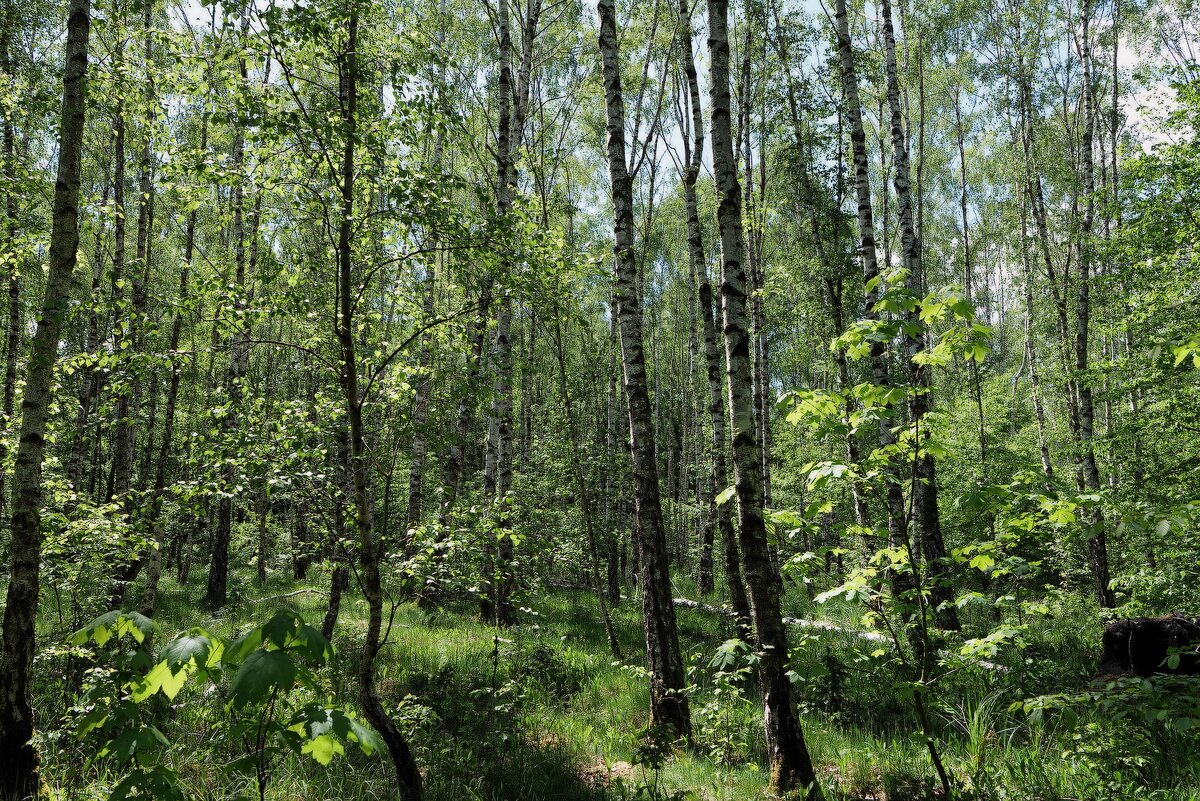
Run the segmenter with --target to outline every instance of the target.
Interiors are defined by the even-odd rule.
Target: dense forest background
[[[0,278],[9,290],[0,323],[0,587],[6,587],[0,660],[0,798],[419,799],[1196,799],[1200,782],[1200,606],[1200,12],[1192,0],[979,0],[579,2],[572,0],[187,0],[0,0]]]

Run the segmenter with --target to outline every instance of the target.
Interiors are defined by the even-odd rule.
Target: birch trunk
[[[383,546],[374,533],[368,483],[368,457],[363,426],[362,403],[358,386],[358,368],[354,332],[355,286],[352,279],[355,175],[355,144],[357,136],[357,76],[358,10],[352,3],[347,23],[347,42],[339,60],[339,98],[342,110],[343,145],[340,180],[340,203],[337,248],[337,285],[338,305],[337,336],[340,348],[341,381],[347,413],[351,476],[359,547],[361,585],[368,607],[368,617],[359,669],[360,702],[367,720],[385,742],[394,765],[401,797],[417,801],[422,795],[422,778],[407,742],[386,711],[375,690],[375,660],[381,644],[383,599],[380,569]]]
[[[235,481],[233,466],[228,466],[223,477],[226,490],[218,500],[216,524],[213,541],[205,604],[210,610],[224,606],[227,600],[228,568],[229,550],[232,532],[234,500],[230,491]],[[234,183],[232,189],[233,218],[232,227],[234,259],[233,314],[237,323],[243,323],[240,313],[244,306],[243,294],[246,282],[246,255],[243,176],[244,172],[244,134],[241,126],[236,126],[234,132],[232,148]],[[226,380],[226,407],[221,427],[227,434],[235,431],[238,424],[238,410],[241,404],[245,373],[243,352],[249,348],[241,333],[235,330],[229,337],[229,353]],[[241,85],[245,86],[247,75],[246,59],[242,57],[239,66]]]
[[[166,484],[166,476],[171,454],[176,408],[182,375],[179,350],[182,331],[183,309],[188,299],[191,265],[194,254],[197,211],[192,209],[187,218],[183,259],[180,267],[177,306],[171,328],[168,350],[171,361],[171,371],[165,404],[162,439],[157,459],[149,519],[155,541],[147,566],[147,580],[141,603],[142,613],[152,617],[156,609],[158,585],[161,577],[162,551],[166,544],[165,531],[161,516]],[[207,148],[207,116],[203,116],[199,151],[203,155]]]
[[[911,523],[925,563],[925,572],[930,584],[931,599],[938,624],[943,628],[956,630],[960,627],[949,582],[947,555],[940,524],[936,467],[933,457],[922,445],[928,435],[926,425],[930,380],[927,368],[914,359],[927,348],[927,334],[917,306],[905,314],[903,366],[910,385],[908,407],[910,424],[916,427],[917,438],[914,444],[912,495],[913,519]],[[922,295],[922,270],[919,241],[916,234],[907,142],[902,113],[890,0],[882,0],[880,10],[885,48],[885,64],[887,80],[887,99],[893,155],[894,185],[897,196],[897,215],[901,238],[902,262],[907,272],[906,279],[910,291],[919,299]]]
[[[1081,33],[1079,40],[1079,55],[1083,70],[1082,100],[1083,138],[1080,147],[1081,164],[1080,169],[1085,197],[1084,212],[1079,235],[1079,274],[1076,300],[1075,365],[1079,420],[1078,424],[1081,468],[1084,487],[1091,492],[1099,491],[1101,483],[1094,442],[1094,402],[1091,380],[1087,374],[1089,362],[1090,290],[1093,250],[1092,240],[1095,214],[1095,191],[1093,145],[1095,120],[1091,65],[1090,27],[1091,7],[1090,0],[1083,0],[1080,7]],[[1084,526],[1096,597],[1101,608],[1113,608],[1116,602],[1110,583],[1105,521],[1101,508],[1083,508],[1081,519]]]
[[[12,423],[15,403],[21,324],[21,306],[20,279],[22,261],[18,253],[19,218],[17,193],[15,189],[17,181],[16,131],[12,114],[5,114],[2,125],[3,147],[3,172],[6,183],[5,205],[4,245],[0,252],[0,256],[8,265],[7,285],[8,305],[5,335],[5,361],[3,393],[0,405],[0,516],[2,516],[6,500],[5,494],[8,466],[8,432]],[[0,69],[7,75],[14,75],[11,58],[9,21],[5,19],[6,29],[0,35]]]
[[[35,647],[35,628],[39,591],[41,547],[42,464],[52,385],[61,332],[70,307],[70,294],[79,243],[79,204],[82,144],[86,109],[85,95],[91,8],[88,0],[70,0],[67,15],[67,36],[59,137],[59,154],[53,206],[49,264],[42,309],[33,337],[22,401],[22,419],[13,478],[10,554],[12,560],[3,619],[3,636],[0,660],[0,752],[7,762],[0,774],[0,798],[22,799],[38,794],[38,755],[32,744],[34,721],[31,694],[31,677]]]
[[[688,2],[680,0],[681,55],[687,86],[693,138],[689,148],[684,180],[689,259],[696,276],[698,305],[702,331],[709,398],[708,409],[712,434],[708,500],[708,531],[704,538],[711,550],[713,520],[720,532],[726,581],[739,630],[743,635],[750,619],[750,609],[742,578],[739,551],[732,519],[733,507],[727,503],[718,505],[715,498],[728,487],[725,412],[722,397],[721,365],[712,289],[709,277],[695,186],[700,173],[705,137],[698,78],[691,47],[692,27]]]
[[[865,318],[870,322],[880,319],[875,307],[879,300],[879,268],[874,225],[866,140],[853,51],[849,34],[848,14],[845,0],[836,0],[835,17],[841,79],[849,128],[857,205],[859,251],[863,266]],[[897,546],[907,534],[904,528],[906,518],[903,491],[894,473],[885,483],[889,541]],[[880,388],[891,388],[886,343],[875,341],[871,344],[869,356],[873,383]],[[897,440],[889,422],[895,408],[888,403],[879,427],[879,445],[886,450],[892,448]]]
[[[650,724],[670,726],[680,736],[690,737],[691,727],[683,663],[678,641],[655,457],[655,435],[646,371],[637,261],[634,247],[632,178],[626,165],[625,116],[616,25],[616,13],[613,0],[598,0],[599,40],[607,118],[606,148],[613,205],[615,280],[614,298],[622,358],[624,384],[629,423],[640,578],[643,592],[643,618],[650,675]]]
[[[820,799],[821,793],[792,699],[788,669],[789,655],[787,638],[782,619],[777,574],[772,565],[763,512],[762,453],[755,422],[755,390],[751,373],[751,350],[747,302],[749,286],[742,261],[743,245],[741,198],[731,127],[728,22],[728,0],[708,0],[712,147],[714,175],[717,188],[722,270],[721,293],[735,486],[739,513],[739,535],[758,657],[758,675],[764,710],[764,724],[772,791],[781,794],[804,789],[809,799]]]
[[[419,373],[411,420],[413,434],[406,513],[406,542],[411,540],[413,530],[420,525],[422,514],[423,486],[428,447],[428,435],[425,429],[433,380],[432,366],[433,358],[432,335],[427,332],[422,336],[418,364]],[[431,261],[426,268],[423,306],[422,313],[427,325],[432,324],[435,314],[436,261]],[[436,151],[440,151],[441,132],[439,131]],[[435,155],[435,164],[439,159]]]

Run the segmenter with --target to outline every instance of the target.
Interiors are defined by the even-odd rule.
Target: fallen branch
[[[325,591],[318,588],[303,588],[301,589],[280,595],[270,596],[259,599],[247,599],[251,603],[263,603],[268,601],[284,599],[307,593],[320,593]]]

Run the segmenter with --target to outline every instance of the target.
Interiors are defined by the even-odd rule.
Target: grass
[[[632,797],[630,789],[648,777],[636,763],[638,732],[648,723],[639,603],[629,598],[612,611],[618,638],[627,659],[612,660],[591,593],[554,591],[522,600],[521,625],[505,632],[480,623],[467,604],[427,614],[410,603],[399,607],[377,668],[380,696],[407,732],[426,775],[428,800],[509,799],[583,801]],[[1071,620],[1052,621],[1007,674],[960,670],[939,684],[933,699],[945,759],[967,797],[981,799],[1053,799],[1138,797],[1139,801],[1198,801],[1200,762],[1195,739],[1084,716],[1077,725],[1039,724],[1008,712],[1008,703],[1026,695],[1076,689],[1088,675],[1087,631]],[[876,647],[844,632],[793,632],[793,664],[808,743],[829,799],[935,799],[929,758],[893,677],[865,652]],[[765,797],[761,710],[751,682],[740,695],[716,680],[708,664],[717,647],[732,634],[727,620],[703,610],[679,608],[679,631],[692,682],[696,748],[677,751],[658,777],[659,787],[714,801]],[[220,699],[188,689],[163,715],[162,727],[173,744],[167,758],[181,774],[188,799],[229,800],[251,796],[249,784],[223,769],[237,754],[216,752],[207,735],[222,719]],[[325,576],[317,571],[302,585],[319,591],[256,602],[300,587],[279,577],[260,588],[242,582],[241,598],[221,616],[201,616],[194,610],[204,577],[196,574],[188,588],[164,580],[159,620],[168,634],[197,624],[227,635],[264,620],[284,604],[314,624],[323,617]],[[357,799],[393,797],[394,783],[385,760],[353,752],[324,768],[308,758],[288,758],[277,770],[268,794],[269,799]],[[57,799],[102,799],[119,778],[110,762],[85,762],[92,745],[76,743],[54,729],[64,702],[53,669],[45,674],[39,700],[48,786]],[[345,598],[334,641],[340,653],[322,675],[332,696],[351,702],[355,697],[354,672],[366,609],[360,597]],[[852,608],[813,609],[802,591],[788,591],[788,614],[812,616],[826,613],[842,626],[859,625]],[[46,611],[44,638],[60,630],[55,609]]]

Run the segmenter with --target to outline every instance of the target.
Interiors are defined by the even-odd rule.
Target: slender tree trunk
[[[340,613],[340,607],[343,595],[349,587],[350,567],[349,540],[346,529],[345,505],[353,494],[350,482],[349,447],[345,432],[340,432],[336,460],[334,467],[340,478],[337,497],[332,505],[332,528],[328,550],[328,555],[333,567],[331,574],[326,612],[323,619],[321,630],[326,640],[332,641]]]
[[[739,551],[732,517],[734,508],[728,503],[717,505],[716,498],[728,485],[726,458],[725,410],[722,398],[721,362],[712,289],[707,265],[695,186],[700,173],[705,137],[698,78],[691,49],[692,29],[689,6],[685,0],[680,1],[681,56],[687,85],[693,141],[688,144],[689,150],[684,179],[684,188],[690,261],[697,279],[697,298],[702,331],[709,396],[708,410],[712,432],[708,503],[710,527],[715,520],[720,533],[727,585],[740,636],[748,636],[750,608],[743,583]]]
[[[1082,98],[1083,138],[1080,148],[1081,162],[1080,169],[1085,197],[1083,218],[1080,228],[1078,285],[1076,303],[1075,364],[1078,401],[1082,472],[1085,488],[1093,492],[1100,490],[1101,483],[1094,442],[1094,404],[1091,380],[1087,373],[1089,365],[1090,288],[1094,246],[1092,241],[1094,222],[1095,190],[1093,148],[1095,118],[1091,66],[1090,28],[1091,8],[1090,0],[1082,0],[1080,12],[1082,30],[1079,39],[1079,55],[1083,70]],[[1083,509],[1082,519],[1097,600],[1102,608],[1113,608],[1116,604],[1110,584],[1105,522],[1102,509],[1098,507]]]
[[[954,91],[955,128],[960,167],[960,207],[963,249],[963,272],[965,296],[968,302],[974,303],[974,277],[975,267],[971,245],[968,211],[968,176],[965,149],[965,134],[961,109],[961,88],[956,84]],[[970,389],[976,408],[978,419],[978,440],[980,460],[980,473],[981,481],[986,481],[987,445],[986,424],[983,401],[982,385],[978,361],[967,359],[967,366]]]
[[[671,727],[678,735],[690,738],[691,726],[682,657],[678,642],[655,454],[655,435],[645,364],[642,310],[639,298],[637,259],[634,249],[632,178],[626,162],[624,98],[622,92],[614,0],[598,0],[600,48],[607,118],[606,146],[614,214],[615,300],[629,422],[638,544],[640,548],[639,570],[643,599],[643,617],[650,674],[650,723]]]
[[[47,419],[52,398],[51,388],[62,328],[70,307],[70,293],[79,243],[79,204],[82,144],[86,109],[85,95],[90,19],[89,0],[70,0],[67,15],[67,35],[59,141],[58,165],[53,204],[49,263],[42,310],[34,333],[22,402],[22,420],[13,480],[10,552],[12,560],[3,619],[3,647],[0,657],[0,751],[7,763],[0,775],[0,798],[18,801],[38,794],[38,755],[32,744],[34,721],[31,693],[31,677],[35,647],[35,626],[39,593],[41,546],[42,469]]]
[[[131,526],[140,524],[141,515],[131,495],[135,447],[135,419],[143,408],[141,366],[135,361],[143,350],[142,332],[147,300],[146,286],[150,278],[155,195],[152,137],[156,120],[153,72],[152,19],[154,2],[146,0],[142,8],[144,62],[147,70],[145,95],[143,101],[146,105],[145,132],[139,159],[138,210],[136,229],[135,262],[131,271],[131,302],[123,335],[128,343],[128,388],[122,387],[118,399],[118,448],[114,448],[114,474],[122,473],[114,496],[123,497],[128,521]],[[122,605],[127,587],[141,571],[145,556],[139,554],[117,571],[109,608],[116,608]],[[148,427],[145,465],[148,465],[155,419],[153,393],[147,415]],[[120,124],[123,139],[123,119]]]
[[[21,309],[20,275],[23,261],[18,254],[19,216],[17,205],[17,173],[16,132],[12,113],[3,114],[3,154],[3,174],[6,182],[4,240],[0,255],[7,264],[8,306],[5,333],[5,356],[4,383],[0,407],[0,517],[7,500],[5,495],[8,466],[8,432],[12,424],[15,401],[22,316]],[[0,67],[6,75],[14,75],[9,38],[16,20],[3,19],[5,30],[0,33]],[[10,6],[5,6],[8,17]]]
[[[114,352],[121,355],[121,364],[126,382],[130,381],[132,376],[128,350],[131,346],[134,322],[127,308],[130,302],[125,288],[128,282],[126,271],[126,212],[125,194],[126,172],[126,128],[123,97],[119,97],[114,114],[114,174],[113,189],[114,211],[114,236],[111,280],[114,315]],[[130,415],[130,387],[118,381],[114,388],[117,396],[115,405],[112,459],[112,479],[108,494],[109,500],[118,499],[126,503],[132,477],[133,455],[133,422]],[[123,58],[119,49],[117,56],[118,66]]]
[[[433,381],[432,365],[433,355],[432,336],[427,332],[422,338],[418,365],[419,373],[411,420],[413,432],[412,450],[409,473],[408,499],[406,513],[406,526],[409,532],[421,525],[423,486],[428,446],[428,434],[425,430]],[[431,261],[426,268],[423,314],[426,324],[431,324],[435,314],[435,292],[436,274],[435,261]],[[412,535],[406,534],[406,542]]]
[[[166,544],[162,513],[168,466],[170,462],[177,402],[182,376],[179,348],[182,333],[183,311],[188,299],[191,266],[194,253],[197,212],[193,209],[188,216],[185,229],[184,256],[180,267],[177,306],[171,328],[168,350],[171,360],[171,372],[163,416],[163,432],[155,469],[154,485],[148,521],[154,534],[155,544],[150,553],[147,568],[147,579],[141,606],[143,615],[154,616],[157,600],[157,590],[161,575],[162,551]],[[207,116],[203,115],[199,150],[202,155],[207,149]]]
[[[85,494],[84,477],[85,456],[92,443],[88,435],[92,428],[91,419],[92,409],[102,381],[99,371],[95,366],[88,365],[82,372],[80,381],[79,402],[68,465],[68,479],[76,497]],[[96,227],[90,296],[93,302],[88,305],[88,317],[84,345],[89,356],[96,354],[100,341],[99,301],[104,271],[103,264],[104,225],[101,221]],[[108,167],[105,167],[105,183],[100,204],[102,208],[107,206],[112,183],[107,179]]]
[[[581,446],[573,403],[567,379],[566,360],[559,323],[556,318],[554,325],[554,342],[559,372],[559,391],[563,405],[572,452],[573,469],[581,517],[584,528],[593,587],[612,656],[617,659],[621,659],[621,652],[608,608],[600,571],[597,539],[595,535],[591,503],[584,471],[586,459]]]
[[[919,439],[914,445],[913,464],[915,479],[912,483],[914,513],[912,523],[926,566],[926,574],[931,586],[931,598],[939,626],[957,631],[959,624],[948,576],[947,553],[941,532],[935,460]],[[903,262],[908,273],[906,278],[910,291],[918,298],[922,296],[922,268],[919,242],[915,231],[908,148],[901,107],[890,0],[882,0],[880,10],[885,48],[887,92],[894,166],[894,185],[896,189]],[[915,307],[905,314],[903,366],[910,384],[909,417],[921,437],[927,437],[928,392],[930,381],[927,368],[914,360],[927,349],[927,335],[920,319],[920,309]]]
[[[234,181],[232,189],[232,231],[234,256],[233,315],[238,327],[246,326],[246,321],[241,313],[245,308],[246,270],[246,234],[244,222],[244,130],[238,125],[234,131],[232,148]],[[225,470],[223,478],[226,490],[218,500],[216,528],[214,534],[205,606],[214,609],[224,606],[227,601],[228,569],[229,550],[232,534],[234,499],[230,491],[235,482],[234,468],[231,464]],[[239,411],[243,395],[248,344],[244,331],[235,330],[229,336],[229,356],[226,380],[226,405],[221,428],[229,436],[237,429]],[[247,78],[246,59],[242,57],[239,62],[240,86],[244,88]]]
[[[604,494],[605,514],[605,528],[607,532],[608,568],[608,599],[611,606],[616,607],[621,602],[621,587],[625,574],[626,563],[618,530],[618,515],[617,490],[620,482],[617,476],[617,455],[618,441],[616,360],[617,356],[615,306],[610,302],[613,313],[610,317],[608,343],[609,357],[607,367],[607,382],[605,428],[605,489]]]
[[[874,227],[867,147],[853,51],[849,34],[849,24],[845,0],[836,0],[835,20],[839,54],[840,72],[849,130],[857,205],[859,252],[863,267],[865,316],[868,321],[879,321],[879,313],[875,308],[880,296],[878,284],[880,277]],[[892,467],[885,485],[889,543],[896,547],[905,538],[906,515],[903,490]],[[891,388],[886,346],[884,342],[872,341],[869,354],[873,383],[879,388]],[[884,407],[885,416],[879,426],[879,446],[886,451],[894,447],[896,440],[890,421],[894,409],[890,403]]]
[[[734,475],[739,514],[739,535],[758,657],[758,678],[764,706],[764,725],[772,791],[780,794],[805,789],[809,799],[819,799],[822,795],[793,703],[788,673],[789,649],[781,611],[777,576],[771,562],[763,511],[762,454],[755,424],[755,394],[751,375],[749,325],[747,303],[749,285],[742,262],[743,242],[741,196],[731,130],[728,22],[728,0],[708,0],[712,147],[714,175],[717,188],[722,270],[721,291]]]
[[[1038,352],[1035,342],[1033,327],[1034,297],[1032,256],[1030,252],[1028,225],[1028,187],[1022,183],[1018,190],[1020,195],[1021,251],[1023,278],[1023,295],[1025,307],[1024,322],[1025,354],[1029,364],[1030,387],[1035,416],[1039,453],[1048,491],[1053,486],[1054,470],[1050,455],[1046,431],[1046,418],[1041,388]]]
[[[842,268],[831,258],[825,246],[823,216],[818,210],[817,199],[813,193],[814,182],[811,170],[811,156],[803,130],[796,88],[791,76],[787,45],[774,36],[770,40],[784,69],[788,104],[793,132],[794,144],[803,169],[803,185],[800,197],[808,215],[813,242],[818,254],[818,262],[835,275],[826,276],[824,283],[835,340],[845,332],[844,280],[840,274]],[[854,409],[848,358],[844,350],[835,348],[833,355],[838,371],[838,385],[846,400],[844,412],[847,426],[845,445],[848,463],[854,465],[861,464],[861,454],[857,436],[849,421]],[[865,533],[870,518],[867,495],[861,480],[855,479],[850,486],[856,523]],[[771,11],[776,23],[776,31],[782,28],[777,5],[772,1]],[[873,542],[868,538],[865,543],[867,556],[875,550]],[[839,176],[841,169],[841,153],[839,149],[838,156]],[[841,209],[841,202],[834,202],[833,208]]]
[[[368,723],[382,736],[393,762],[401,797],[416,801],[422,796],[422,778],[405,738],[387,713],[375,690],[375,660],[381,645],[383,602],[380,568],[383,546],[374,533],[368,483],[368,458],[364,433],[354,330],[355,287],[352,279],[355,175],[355,146],[357,135],[357,77],[358,9],[352,2],[347,23],[347,42],[339,60],[339,92],[344,140],[340,180],[341,202],[337,245],[338,307],[337,336],[340,348],[341,381],[347,413],[350,465],[359,547],[361,585],[368,607],[368,617],[359,669],[360,702]]]

